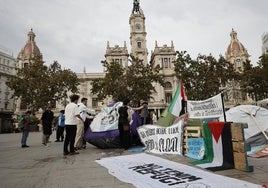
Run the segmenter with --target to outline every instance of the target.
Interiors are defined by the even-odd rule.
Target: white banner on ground
[[[168,127],[164,127],[155,125],[144,125],[140,127],[138,127],[138,133],[142,142],[145,146],[146,147],[146,151],[159,154],[182,154],[182,146],[183,124],[183,120],[182,120]]]
[[[219,175],[206,171],[164,159],[152,155],[141,153],[143,154],[139,154],[120,156],[100,159],[95,161],[108,169],[110,174],[116,177],[120,180],[124,182],[130,183],[139,188],[153,188],[157,187],[166,188],[164,187],[173,188],[173,187],[180,188],[216,188],[214,187],[221,188],[260,188],[262,186],[247,182]]]
[[[224,115],[223,114],[224,112],[223,107],[221,94],[218,94],[218,95],[202,101],[194,101],[188,100],[187,103],[187,108],[189,116],[189,118],[217,118]]]

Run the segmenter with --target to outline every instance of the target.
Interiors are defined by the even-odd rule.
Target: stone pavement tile
[[[21,148],[20,145],[21,134],[0,134],[0,188],[28,188],[32,187],[53,188],[81,188],[94,187],[98,188],[102,187],[113,188],[131,188],[135,186],[121,181],[109,174],[108,170],[97,163],[95,161],[105,157],[111,157],[115,156],[137,154],[137,152],[131,152],[120,149],[99,149],[89,144],[85,150],[79,150],[80,154],[73,156],[63,156],[63,142],[54,142],[55,134],[54,131],[51,140],[50,147],[44,147],[41,143],[41,135],[40,131],[35,133],[30,133],[27,144],[31,146],[28,148]],[[231,170],[218,171],[214,173],[247,181],[258,184],[263,184],[268,182],[268,158],[257,159],[253,158],[249,158],[249,165],[254,165],[254,172],[244,172],[233,169]],[[193,160],[186,157],[175,155],[162,155],[150,154],[172,161],[192,166],[189,162]]]

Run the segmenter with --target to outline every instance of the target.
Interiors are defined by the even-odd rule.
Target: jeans
[[[68,153],[69,152],[68,149],[69,143],[70,145],[70,152],[74,152],[74,146],[76,134],[77,129],[77,125],[67,125],[65,126],[66,132],[66,134],[64,142],[64,153]]]
[[[22,135],[21,144],[22,146],[26,145],[27,139],[29,134],[29,130],[25,129],[24,131],[23,129]]]
[[[64,139],[64,127],[59,126],[57,127],[56,136],[56,140],[59,141],[61,140],[62,142]]]

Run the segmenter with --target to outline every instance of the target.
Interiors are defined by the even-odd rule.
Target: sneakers
[[[24,145],[20,146],[23,148],[30,147],[28,145]]]
[[[55,140],[55,142],[60,142],[60,140]]]

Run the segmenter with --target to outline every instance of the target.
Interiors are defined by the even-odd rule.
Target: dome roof
[[[32,57],[41,56],[42,56],[42,55],[37,45],[36,44],[34,38],[35,40],[35,34],[32,30],[31,28],[31,30],[28,34],[28,40],[27,42],[21,51],[18,56],[18,58],[24,59],[28,59]]]
[[[245,54],[243,53],[247,54],[247,50],[246,49],[242,44],[237,38],[237,34],[232,28],[231,34],[230,32],[231,40],[231,41],[227,49],[226,55],[230,57],[231,56],[235,56],[239,54]]]

